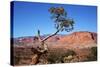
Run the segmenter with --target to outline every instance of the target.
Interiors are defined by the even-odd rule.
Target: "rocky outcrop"
[[[88,32],[75,32],[69,35],[63,36],[65,37],[60,37],[60,42],[67,42],[71,44],[77,43],[78,44],[84,44],[93,43],[97,43],[97,34],[96,33]]]
[[[63,46],[61,47],[65,46],[69,47],[67,46],[71,47],[75,47],[86,46],[84,47],[89,46],[95,46],[93,45],[97,44],[97,33],[84,31],[78,31],[80,32],[75,32],[71,34],[65,35],[57,35],[50,38],[45,42],[50,46],[52,45],[59,46]],[[32,44],[33,42],[34,46],[37,41],[33,38],[35,37],[28,38],[30,37],[26,38],[28,37],[25,38],[24,36],[21,40],[21,38],[19,39],[17,39],[19,45],[19,42],[23,42],[25,44]],[[41,37],[42,37],[42,36],[41,35]],[[22,45],[21,44],[21,46],[22,46]]]

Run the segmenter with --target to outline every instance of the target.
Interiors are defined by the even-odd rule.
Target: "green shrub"
[[[93,47],[90,49],[91,53],[87,58],[88,61],[96,61],[97,59],[97,47]]]

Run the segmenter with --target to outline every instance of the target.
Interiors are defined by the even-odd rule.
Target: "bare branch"
[[[38,30],[38,33],[37,31],[39,41],[41,41],[40,30]]]
[[[61,29],[58,29],[56,32],[49,36],[45,37],[42,41],[45,41],[51,37],[56,35]]]

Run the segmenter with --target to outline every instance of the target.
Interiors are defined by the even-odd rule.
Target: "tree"
[[[52,16],[51,17],[54,21],[54,23],[56,30],[54,33],[42,39],[41,40],[40,34],[40,30],[38,30],[38,39],[40,43],[39,47],[36,48],[38,49],[36,49],[39,54],[38,58],[39,56],[40,58],[40,53],[41,55],[47,52],[48,50],[47,43],[46,45],[45,41],[52,37],[56,35],[60,32],[65,31],[69,32],[73,30],[74,29],[73,24],[74,26],[74,20],[67,17],[67,13],[63,7],[52,7],[48,10]],[[32,47],[32,49],[33,49],[33,48]]]

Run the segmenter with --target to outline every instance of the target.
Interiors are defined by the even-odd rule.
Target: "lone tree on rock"
[[[46,43],[44,42],[47,40],[52,37],[56,35],[60,32],[65,31],[69,32],[73,30],[74,29],[73,25],[74,27],[74,20],[70,18],[67,17],[67,13],[63,7],[52,7],[48,10],[52,16],[51,17],[54,21],[54,25],[56,29],[56,31],[52,34],[42,39],[41,40],[40,34],[40,30],[38,30],[38,39],[40,43],[38,47],[37,47],[35,51],[36,51],[35,54],[37,54],[36,58],[39,58],[35,60],[38,61],[33,64],[37,64],[39,61],[40,56],[43,54],[47,53],[48,49],[48,47]],[[31,48],[34,49],[36,48]],[[33,52],[34,52],[34,51],[33,50]]]

